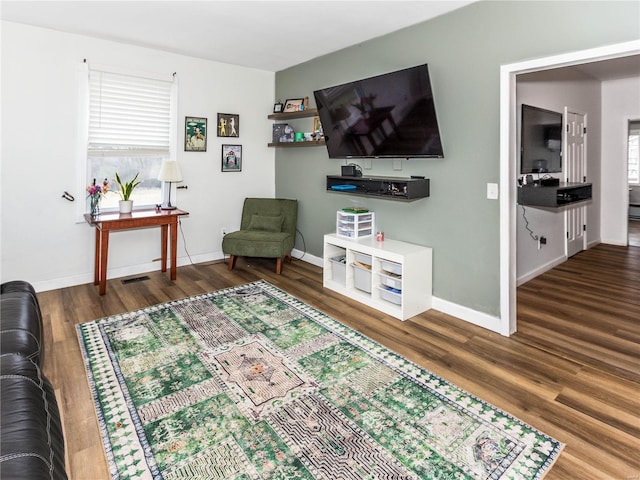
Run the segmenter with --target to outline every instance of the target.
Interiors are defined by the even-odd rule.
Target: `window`
[[[107,69],[90,67],[88,71],[88,135],[86,155],[86,186],[95,179],[98,184],[107,178],[111,192],[102,199],[101,206],[102,211],[117,207],[120,197],[117,193],[119,188],[115,180],[116,171],[123,181],[130,181],[138,172],[142,182],[136,189],[132,197],[137,207],[161,204],[161,183],[157,178],[162,162],[170,157],[172,149],[172,133],[174,96],[173,79],[165,80],[111,71]]]
[[[628,145],[628,184],[639,185],[640,183],[640,122],[632,122],[629,124]]]

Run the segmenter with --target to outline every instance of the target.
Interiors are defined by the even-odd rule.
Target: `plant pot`
[[[120,200],[119,203],[119,212],[122,213],[130,213],[132,212],[133,202],[132,200]]]

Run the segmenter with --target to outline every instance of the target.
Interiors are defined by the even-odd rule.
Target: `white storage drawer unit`
[[[323,286],[402,320],[406,320],[431,308],[432,298],[432,248],[389,239],[377,243],[374,236],[356,239],[346,238],[336,234],[326,234],[324,238],[324,261]],[[335,282],[332,258],[345,255],[346,271],[345,281]],[[354,261],[366,265],[371,265],[371,269],[362,268]]]
[[[357,213],[353,213],[341,211],[337,211],[336,220],[336,233],[340,236],[356,239],[371,236],[375,234],[375,216],[374,212]]]

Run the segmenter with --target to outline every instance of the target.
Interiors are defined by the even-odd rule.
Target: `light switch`
[[[487,198],[490,199],[498,199],[499,192],[497,183],[487,183]]]

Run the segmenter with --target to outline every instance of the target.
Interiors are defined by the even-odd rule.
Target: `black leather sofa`
[[[43,345],[43,322],[37,297],[32,285],[21,280],[0,284],[0,479],[33,480],[43,479],[66,480],[64,452],[64,440],[58,406],[52,385],[42,372],[41,367],[44,356]]]

